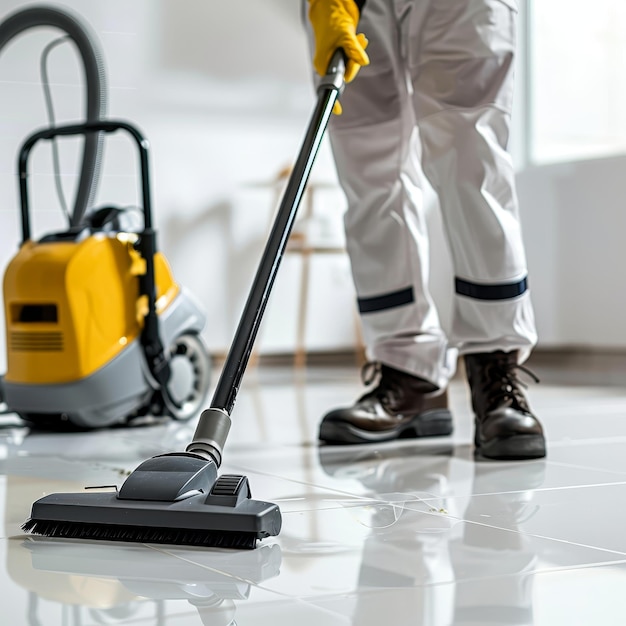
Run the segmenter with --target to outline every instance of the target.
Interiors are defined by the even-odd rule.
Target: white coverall
[[[457,354],[519,350],[520,363],[527,358],[537,339],[527,281],[527,268],[520,227],[512,161],[507,151],[512,103],[517,0],[366,0],[357,31],[368,37],[370,65],[363,67],[341,96],[343,114],[332,118],[329,131],[339,179],[348,201],[345,223],[347,244],[369,358],[414,374],[444,388],[453,372]],[[420,184],[420,166],[438,196],[455,275],[455,290],[451,331],[446,338],[428,288],[429,268],[428,238]]]

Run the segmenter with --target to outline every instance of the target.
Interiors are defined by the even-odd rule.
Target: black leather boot
[[[364,385],[370,385],[378,378],[376,387],[359,398],[353,406],[330,411],[322,420],[319,433],[319,439],[328,443],[338,444],[371,443],[407,438],[450,435],[453,429],[451,414],[447,407],[447,394],[434,385],[422,379],[382,364],[368,363],[363,368],[362,374]]]
[[[539,421],[531,411],[517,375],[517,370],[522,370],[537,380],[531,372],[517,363],[518,355],[517,351],[507,352],[498,351],[489,353],[470,354],[464,357],[467,376],[471,391],[472,404],[475,415],[475,441],[476,453],[486,458],[507,460],[540,458],[546,456],[546,448],[543,430]]]

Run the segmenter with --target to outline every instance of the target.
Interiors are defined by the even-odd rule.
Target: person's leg
[[[428,243],[419,182],[419,141],[407,85],[406,67],[401,56],[398,25],[401,20],[394,0],[367,0],[358,29],[370,39],[367,51],[371,61],[345,89],[342,98],[343,114],[331,120],[329,131],[340,183],[349,202],[345,220],[346,239],[358,301],[368,358],[382,364],[382,378],[388,383],[377,389],[358,407],[327,415],[322,424],[319,438],[343,442],[372,441],[424,434],[448,434],[451,429],[450,415],[446,411],[443,422],[422,432],[413,419],[416,414],[444,408],[440,395],[453,371],[448,355],[446,338],[440,326],[438,315],[428,289]],[[403,400],[380,407],[381,395],[388,399],[390,388],[400,385]],[[347,421],[356,429],[349,434],[342,432]]]
[[[437,312],[428,289],[428,240],[422,206],[422,192],[419,185],[419,143],[414,117],[407,90],[405,67],[400,56],[393,0],[367,0],[359,26],[369,39],[368,53],[371,63],[361,70],[356,80],[347,85],[342,96],[343,115],[332,118],[329,130],[332,148],[341,185],[347,197],[348,207],[345,217],[346,242],[351,264],[366,345],[371,359],[419,376],[440,387],[445,387],[450,373],[446,359],[447,340],[441,329]]]
[[[455,289],[453,324],[450,340],[465,357],[477,420],[476,445],[483,455],[498,458],[530,458],[545,455],[545,443],[541,426],[529,410],[516,376],[516,367],[525,360],[536,342],[534,319],[528,288],[526,262],[519,218],[512,161],[507,149],[513,94],[516,15],[513,0],[431,0],[427,18],[418,27],[416,22],[410,66],[414,104],[423,144],[423,169],[438,195],[455,271]]]

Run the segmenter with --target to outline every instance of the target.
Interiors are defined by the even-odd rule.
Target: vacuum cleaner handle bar
[[[317,153],[332,112],[333,107],[344,86],[345,54],[339,48],[334,54],[326,74],[318,84],[318,99],[296,161],[283,196],[236,333],[227,357],[213,397],[211,407],[222,410],[229,414],[232,410],[239,387],[241,383],[276,275]],[[202,420],[198,426],[198,435],[202,424]]]
[[[144,229],[149,232],[152,228],[152,212],[149,179],[148,142],[138,129],[128,122],[115,120],[89,122],[80,124],[51,127],[35,132],[24,141],[20,150],[18,160],[18,168],[20,183],[20,195],[22,222],[22,233],[23,243],[30,239],[31,235],[29,211],[27,179],[27,162],[30,153],[35,144],[42,140],[50,140],[60,136],[88,135],[93,132],[101,132],[110,133],[120,130],[126,131],[135,141],[139,150],[141,168],[142,196],[144,216]]]
[[[126,131],[134,140],[139,151],[144,221],[144,228],[139,242],[138,249],[146,263],[146,272],[141,281],[141,293],[148,297],[148,311],[155,311],[156,303],[154,264],[153,258],[156,251],[156,235],[152,225],[152,210],[149,177],[149,145],[147,140],[137,128],[126,121],[114,120],[109,120],[46,128],[30,135],[23,143],[19,153],[18,163],[23,243],[29,240],[31,235],[27,179],[28,175],[27,166],[30,153],[34,146],[41,140],[50,140],[60,136],[88,135],[94,132],[101,132],[110,133],[120,130]]]

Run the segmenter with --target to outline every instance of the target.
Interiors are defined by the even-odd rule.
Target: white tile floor
[[[129,470],[156,453],[183,449],[193,434],[196,422],[89,433],[59,434],[32,433],[9,415],[0,426],[0,502],[5,528],[0,543],[0,624],[5,625],[69,626],[105,624],[229,625],[252,626],[362,625],[366,626],[609,625],[626,622],[626,385],[606,387],[566,383],[533,385],[529,395],[548,432],[549,452],[547,460],[507,463],[474,461],[471,448],[472,426],[464,383],[457,379],[450,390],[457,429],[452,437],[373,446],[319,447],[316,442],[317,421],[327,408],[350,402],[361,389],[353,368],[311,368],[302,379],[283,369],[252,371],[247,376],[236,406],[222,471],[248,474],[254,497],[278,503],[284,518],[280,536],[260,543],[256,550],[239,552],[180,547],[42,539],[24,535],[20,529],[33,501],[45,493],[81,490],[84,485],[120,484]]]

